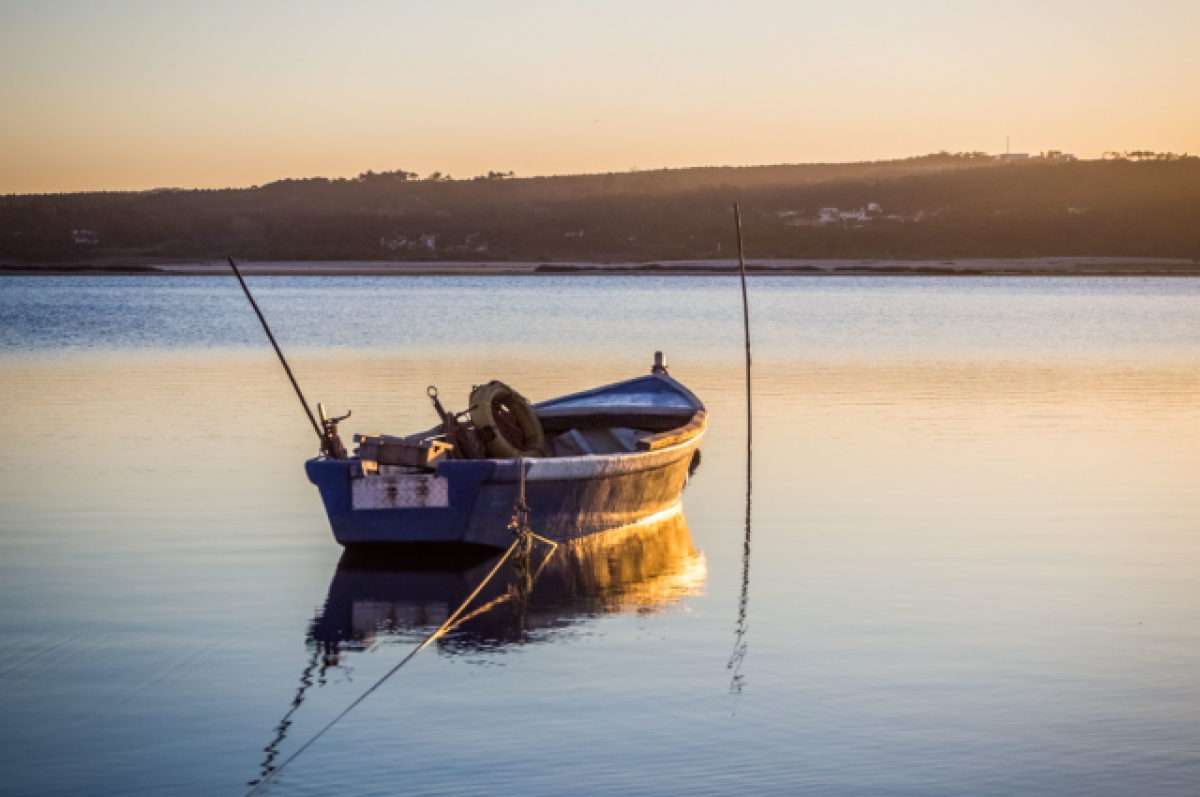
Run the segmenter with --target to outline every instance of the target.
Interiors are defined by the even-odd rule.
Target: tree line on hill
[[[906,259],[1061,256],[1200,257],[1200,158],[1136,152],[1095,161],[999,163],[979,153],[939,154],[904,160],[867,163],[703,168],[530,178],[499,172],[459,181],[437,173],[423,179],[408,171],[368,172],[351,179],[291,179],[245,189],[0,196],[0,260],[12,263],[146,262],[221,258],[229,253],[249,260],[558,261],[601,262],[728,258],[734,255],[731,204],[740,203],[749,255],[764,258],[883,258]]]

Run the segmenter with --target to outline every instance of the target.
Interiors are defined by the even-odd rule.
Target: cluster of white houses
[[[423,233],[416,236],[398,236],[393,238],[381,237],[380,246],[392,251],[403,250],[437,250],[438,235]],[[457,251],[482,253],[488,251],[488,242],[479,240],[480,233],[472,233],[466,237],[465,243],[458,245],[447,245],[443,244],[442,251]]]
[[[411,249],[424,248],[432,250],[436,248],[437,235],[423,234],[411,238],[404,236],[399,236],[390,240],[385,237],[381,237],[380,242],[381,247],[394,251],[401,249]]]
[[[822,208],[819,213],[817,221],[820,225],[838,224],[857,221],[862,222],[868,221],[882,214],[882,209],[878,203],[868,203],[866,209],[860,209],[852,211],[844,211],[834,207]]]
[[[819,226],[838,225],[867,222],[882,216],[882,207],[877,203],[868,203],[865,209],[861,208],[854,210],[844,210],[834,207],[821,208],[815,219],[801,218],[799,212],[788,210],[779,211],[779,217],[791,219],[786,223],[792,226]]]

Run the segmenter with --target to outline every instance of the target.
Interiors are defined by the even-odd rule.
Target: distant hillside
[[[861,257],[892,258],[1087,256],[1200,258],[1200,159],[1073,161],[1038,160],[1008,165],[974,155],[941,155],[897,161],[854,164],[724,167],[517,179],[497,174],[471,180],[417,179],[407,172],[367,173],[358,178],[286,180],[251,189],[0,196],[0,259],[9,263],[140,262],[216,258],[229,254],[252,260],[581,261],[729,258],[733,244],[730,205],[741,203],[749,252],[759,258]]]

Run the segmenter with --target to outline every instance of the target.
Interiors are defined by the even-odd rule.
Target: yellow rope
[[[512,526],[519,534],[492,570],[449,618],[401,661],[294,753],[279,766],[256,783],[246,797],[252,797],[259,792],[288,765],[423,649],[456,625],[472,618],[508,599],[511,596],[503,596],[492,601],[459,621],[458,617],[496,573],[513,552],[523,541],[523,534],[551,545],[551,550],[530,581],[530,588],[558,548],[558,543],[533,533],[523,520],[528,508],[525,504],[525,472],[523,456],[518,455],[517,460],[520,476],[518,505]]]
[[[548,544],[551,546],[551,551],[550,555],[552,555],[558,546],[558,543],[531,532],[530,531],[530,535],[535,539],[539,540]],[[549,554],[546,559],[549,560]]]
[[[511,592],[492,600],[475,610],[457,620],[453,625],[443,626],[441,633],[445,632],[483,614],[498,605],[508,601],[513,597]],[[550,545],[551,549],[538,568],[537,572],[533,576],[532,580],[535,584],[548,562],[555,552],[558,546],[555,542],[531,533],[533,537]]]
[[[291,755],[277,768],[257,782],[245,797],[251,797],[265,788],[267,784],[276,778],[287,766],[320,738],[330,729],[416,655],[453,626],[461,613],[498,571],[519,543],[517,539],[503,555],[492,570],[449,618],[417,647],[308,741]],[[498,601],[492,601],[486,608],[493,606]]]

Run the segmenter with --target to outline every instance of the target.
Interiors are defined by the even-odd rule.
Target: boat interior
[[[649,452],[690,439],[703,430],[706,414],[699,400],[675,380],[659,375],[652,375],[534,404],[532,408],[544,432],[543,458],[622,455]],[[378,454],[380,445],[426,448],[449,447],[443,425],[404,437],[355,435],[355,441],[361,445],[354,453],[362,459],[383,461]],[[441,457],[435,455],[420,463],[411,463],[417,469],[430,470]],[[446,457],[454,458],[452,451],[446,451]]]

